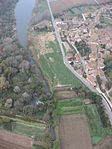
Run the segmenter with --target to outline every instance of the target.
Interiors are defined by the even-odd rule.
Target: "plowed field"
[[[51,0],[51,4],[53,12],[56,13],[60,13],[65,10],[68,9],[69,9],[75,6],[89,5],[96,4],[95,0]],[[100,4],[103,3],[112,2],[112,0],[97,0]]]
[[[92,146],[90,133],[88,127],[87,120],[86,122],[86,117],[84,115],[75,114],[71,115],[61,116],[60,121],[60,133],[61,145],[61,149],[92,149]]]
[[[31,149],[32,147],[32,139],[29,138],[25,136],[21,135],[14,134],[3,130],[0,130],[0,149]]]

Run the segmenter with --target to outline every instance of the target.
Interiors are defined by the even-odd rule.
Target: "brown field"
[[[14,134],[3,130],[0,130],[0,149],[31,149],[33,144],[32,141],[33,140],[25,136],[21,135]]]
[[[95,0],[51,0],[51,4],[53,12],[56,13],[60,13],[65,10],[68,9],[69,9],[75,6],[89,5],[96,4],[95,1]],[[112,0],[97,0],[99,3],[103,3],[112,2]]]
[[[61,116],[60,121],[60,125],[59,127],[60,131],[60,135],[61,143],[60,141],[61,147],[61,149],[92,149],[92,145],[90,133],[88,127],[88,126],[85,115],[78,115],[75,114],[71,115]]]
[[[108,137],[110,138],[107,138],[102,142],[93,149],[112,149],[112,137]]]
[[[95,4],[95,1],[93,0],[58,0],[56,1],[52,1],[51,3],[52,9],[54,13],[60,13],[65,10],[71,8],[75,6],[85,5],[86,3],[86,5]]]
[[[66,91],[56,91],[56,98],[57,100],[60,99],[58,100],[63,99],[71,99],[77,97],[74,91],[70,91],[64,90]]]
[[[49,32],[51,33],[46,33],[38,35],[36,35],[33,33],[30,35],[29,33],[28,38],[30,45],[29,43],[29,48],[32,52],[34,48],[35,49],[38,49],[39,50],[39,54],[42,55],[44,55],[48,53],[52,53],[53,51],[53,49],[48,47],[49,43],[50,42],[54,42],[55,40],[55,36],[53,32]]]

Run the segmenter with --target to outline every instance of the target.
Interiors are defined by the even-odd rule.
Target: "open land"
[[[49,81],[50,81],[52,86],[55,87],[57,86],[58,87],[66,85],[71,86],[80,86],[81,84],[79,80],[69,71],[63,63],[61,52],[58,44],[56,40],[54,41],[53,41],[54,37],[53,33],[45,33],[47,32],[42,33],[43,35],[43,39],[41,35],[37,33],[36,35],[35,32],[30,32],[29,37],[30,45],[29,47],[32,52],[33,50],[33,54],[36,60],[38,59],[42,70],[45,75]],[[51,40],[50,38],[45,41],[46,37],[48,37],[49,34],[53,34],[52,35],[53,38]],[[35,42],[38,38],[38,44],[35,44]]]
[[[18,149],[31,149],[32,147],[32,139],[22,135],[15,134],[2,130],[0,130],[0,149],[13,149],[11,148]]]
[[[38,141],[40,145],[40,143],[44,145],[46,145],[43,142],[46,130],[46,125],[41,123],[37,123],[37,122],[35,123],[27,121],[21,120],[22,119],[10,118],[5,116],[1,116],[0,119],[1,123],[0,124],[0,130],[3,131],[1,130],[6,130],[7,132],[7,130],[12,133],[17,134],[24,136],[27,136],[28,138],[32,138],[32,140],[38,143]],[[5,124],[5,121],[9,121],[8,125],[6,122]],[[15,137],[16,139],[16,134]]]
[[[63,146],[63,141],[65,141],[64,144],[65,145],[70,144],[68,143],[67,142],[66,137],[68,137],[68,140],[73,146],[76,145],[73,138],[75,137],[71,135],[73,134],[69,134],[70,131],[71,129],[72,128],[72,131],[76,129],[75,128],[77,128],[75,124],[73,123],[74,128],[73,129],[71,125],[73,119],[70,120],[69,117],[70,115],[70,119],[72,115],[74,117],[78,120],[74,120],[80,123],[80,118],[82,119],[83,115],[85,118],[84,114],[85,112],[87,117],[86,122],[86,124],[89,129],[90,130],[88,130],[90,134],[89,133],[91,140],[91,144],[94,145],[95,145],[95,149],[99,149],[100,148],[97,148],[101,146],[101,149],[105,149],[103,148],[102,147],[106,146],[105,144],[109,145],[108,144],[107,142],[108,138],[106,141],[104,140],[107,136],[110,136],[110,141],[112,138],[112,131],[111,127],[108,127],[104,128],[100,118],[99,114],[97,110],[97,108],[95,104],[91,104],[85,105],[84,104],[81,99],[77,98],[73,98],[75,99],[68,99],[58,100],[57,103],[57,113],[60,118],[59,119],[59,134],[61,141],[61,146]],[[75,131],[75,132],[71,132],[73,133],[77,136],[78,134],[79,133]],[[72,148],[72,146],[67,146],[68,148]],[[81,125],[82,124],[76,124],[80,127]],[[82,143],[83,142],[80,142],[81,146],[83,146]],[[62,148],[63,149],[65,147],[62,147]],[[82,128],[78,129],[80,130]],[[80,136],[82,136],[81,133]],[[103,142],[102,142],[103,140],[105,141]],[[62,119],[65,118],[64,120]],[[69,131],[69,132],[65,132],[68,131]],[[69,137],[72,136],[71,138]],[[78,119],[77,117],[78,115]],[[65,126],[66,125],[68,126]],[[67,135],[68,134],[70,135]],[[99,144],[100,143],[102,144]]]
[[[112,147],[112,137],[108,137],[110,138],[106,138],[105,140],[95,147],[95,149],[111,149]]]
[[[59,127],[60,145],[61,149],[92,149],[92,142],[90,132],[89,132],[87,120],[85,114],[83,113],[84,111],[84,106],[81,100],[82,99],[77,98],[73,98],[75,99],[71,99],[59,100],[57,102],[57,113],[59,116]]]
[[[92,5],[94,5],[96,4],[95,0],[68,0],[70,1],[66,0],[55,0],[53,1],[51,0],[51,4],[54,15],[55,14],[59,13],[57,14],[62,13],[62,11],[69,9],[76,6]],[[111,0],[99,0],[97,1],[101,4],[104,3],[111,2]]]
[[[73,113],[77,114],[78,112],[78,114],[83,112],[84,110],[83,104],[81,100],[82,99],[76,98],[74,99],[72,99],[58,100],[57,108],[58,107],[57,109],[58,113],[58,115],[62,115],[75,114]]]
[[[91,0],[68,0],[70,1],[66,0],[58,0],[54,1],[51,1],[52,11],[53,9],[54,15],[56,13],[60,13],[65,10],[72,8],[74,6],[78,6],[88,4],[88,5],[91,4],[95,4],[95,1]]]
[[[61,145],[61,149],[92,149],[91,137],[89,132],[88,125],[86,119],[87,118],[83,115],[77,115],[73,114],[73,115],[66,116],[62,116],[60,119],[60,131]]]
[[[86,113],[88,118],[88,122],[91,129],[92,135],[92,141],[94,145],[98,144],[99,143],[103,140],[104,140],[105,137],[109,135],[112,136],[112,128],[110,127],[108,127],[104,128],[100,118],[99,114],[97,110],[97,108],[95,104],[91,104],[93,105],[88,105],[86,108]]]

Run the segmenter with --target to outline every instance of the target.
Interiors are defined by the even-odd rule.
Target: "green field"
[[[42,18],[46,16],[46,17],[50,16],[49,9],[48,8],[47,1],[45,0],[40,0],[40,2],[35,5],[34,13],[36,14],[36,19],[37,21],[42,19]]]
[[[78,114],[76,113],[82,113],[84,111],[84,107],[81,101],[81,99],[75,98],[77,99],[72,99],[58,100],[57,109],[58,116],[59,115],[74,114],[74,113]]]
[[[32,147],[34,148],[31,149],[46,149],[44,147],[40,146],[36,146],[38,145]]]
[[[0,117],[0,129],[4,129],[12,132],[15,133],[29,136],[30,137],[34,136],[32,137],[37,141],[41,141],[45,135],[46,129],[46,125],[44,124],[38,123],[34,123],[30,122],[17,119],[10,118],[12,119],[5,117]]]
[[[53,53],[49,53],[43,56],[40,56],[40,59],[39,59],[41,67],[44,73],[47,77],[49,81],[50,81],[52,86],[54,87],[58,85],[71,85],[72,87],[77,86],[78,86],[82,85],[80,81],[67,69],[63,62],[62,57],[62,55],[58,44],[55,40],[55,42],[51,42],[49,43],[49,47],[53,49]],[[52,58],[52,62],[51,60]]]
[[[104,128],[100,119],[100,117],[97,110],[96,105],[89,105],[86,107],[87,117],[88,115],[88,120],[92,134],[92,138],[93,144],[97,144],[105,138],[106,136],[111,135],[112,135],[112,128],[108,127],[109,128]]]
[[[30,137],[34,136],[34,139],[37,141],[41,141],[42,140],[44,135],[45,135],[45,127],[41,128],[43,127],[38,128],[40,127],[35,127],[23,125],[22,123],[15,123],[15,127],[13,128],[13,132],[16,133],[24,134]]]

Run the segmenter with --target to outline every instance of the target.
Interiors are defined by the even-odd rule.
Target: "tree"
[[[109,91],[111,89],[112,85],[112,83],[108,81],[106,83],[106,87]]]
[[[98,83],[101,89],[102,81],[99,75],[97,75],[96,78]]]

